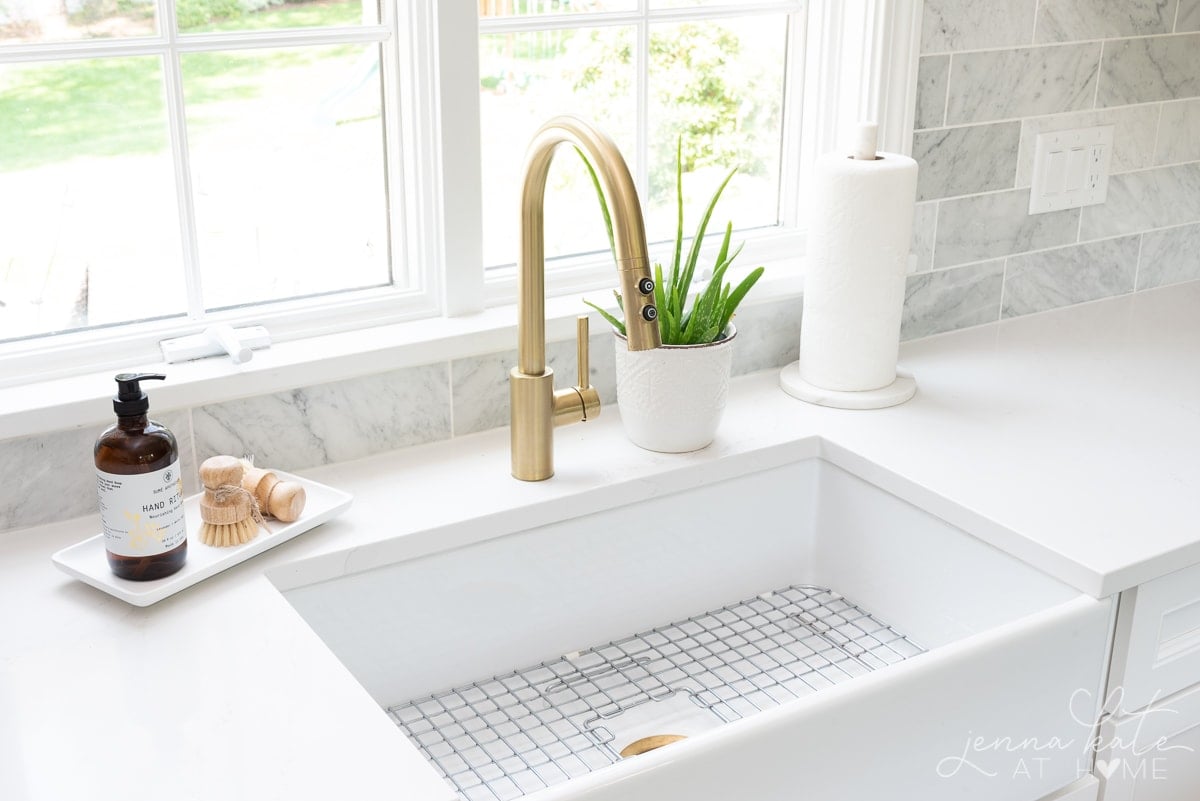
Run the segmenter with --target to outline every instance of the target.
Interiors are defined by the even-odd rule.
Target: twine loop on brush
[[[254,494],[239,485],[223,484],[211,491],[214,504],[224,506],[239,502],[243,496],[249,504],[251,518],[259,525],[264,524],[264,519],[258,502]]]

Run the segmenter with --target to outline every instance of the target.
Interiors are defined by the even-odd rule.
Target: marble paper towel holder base
[[[798,360],[783,368],[780,374],[780,386],[789,395],[812,404],[834,408],[859,410],[885,408],[901,404],[912,398],[916,391],[916,383],[913,377],[900,373],[892,383],[878,389],[861,391],[841,391],[822,388],[801,379]]]

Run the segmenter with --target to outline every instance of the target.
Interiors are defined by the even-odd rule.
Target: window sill
[[[151,389],[152,414],[282,391],[408,367],[516,349],[517,312],[515,305],[503,304],[466,317],[423,319],[284,342],[254,353],[253,359],[239,366],[222,356],[178,364],[152,363],[131,364],[122,370],[163,372],[169,380]],[[112,376],[121,370],[107,370],[0,389],[0,440],[96,424],[112,415],[109,400],[115,391]],[[765,276],[743,304],[746,308],[798,297],[802,286],[797,259],[784,259],[768,262]],[[574,319],[586,310],[581,299],[607,300],[607,291],[592,291],[547,299],[546,341],[568,340],[574,336]],[[606,324],[594,311],[590,316],[594,332]]]

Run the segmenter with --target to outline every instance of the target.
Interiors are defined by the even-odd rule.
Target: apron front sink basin
[[[487,800],[690,801],[911,798],[1033,801],[1074,781],[1091,767],[1087,745],[1100,691],[1112,605],[1091,599],[902,498],[906,484],[838,448],[813,446],[805,450],[753,453],[679,468],[655,485],[671,489],[648,498],[633,482],[593,492],[552,522],[524,529],[520,510],[462,524],[488,529],[474,544],[392,560],[333,579],[283,590],[289,601],[447,783],[447,797]],[[887,491],[855,474],[866,474],[900,493]],[[381,553],[396,553],[398,544],[380,543]]]

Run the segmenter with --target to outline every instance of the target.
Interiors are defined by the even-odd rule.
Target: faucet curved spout
[[[565,116],[551,119],[536,132],[527,151],[521,201],[520,247],[518,265],[518,365],[510,373],[512,452],[512,474],[518,479],[536,481],[553,476],[553,427],[559,425],[584,421],[599,414],[599,393],[589,384],[586,374],[587,324],[581,325],[579,348],[580,365],[579,386],[554,392],[552,372],[545,365],[544,193],[550,165],[558,145],[573,144],[585,154],[596,172],[612,218],[614,246],[626,321],[628,347],[632,350],[652,349],[661,345],[640,202],[627,165],[612,139],[583,120]]]

